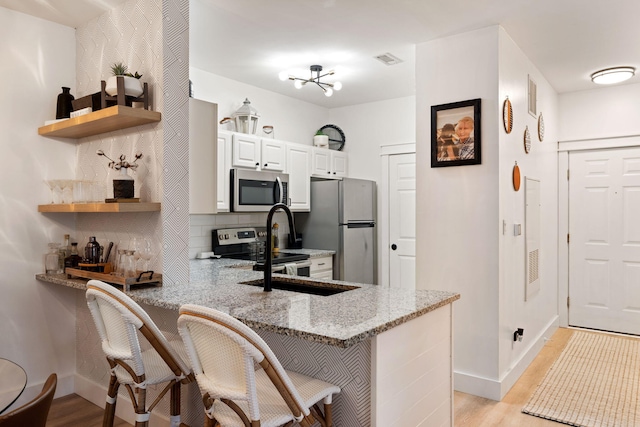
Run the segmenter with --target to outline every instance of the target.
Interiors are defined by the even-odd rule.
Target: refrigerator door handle
[[[375,227],[375,222],[373,221],[365,221],[361,222],[349,222],[346,224],[347,228],[371,228]]]

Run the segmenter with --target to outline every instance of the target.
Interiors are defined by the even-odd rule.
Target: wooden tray
[[[65,271],[69,277],[76,277],[100,280],[107,283],[123,286],[124,291],[129,291],[131,286],[153,284],[158,287],[162,285],[162,274],[151,272],[138,272],[139,276],[134,278],[127,278],[110,274],[90,271],[73,268],[66,268]]]

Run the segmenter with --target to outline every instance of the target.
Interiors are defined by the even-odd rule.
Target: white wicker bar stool
[[[333,394],[341,392],[339,387],[301,374],[285,371],[271,350],[258,334],[236,319],[220,311],[189,304],[181,306],[178,321],[178,330],[184,342],[205,406],[205,426],[242,427],[263,427],[292,426],[297,422],[303,427],[309,427],[317,419],[323,427],[332,427],[331,405]],[[324,404],[324,415],[318,404],[321,400]],[[255,369],[255,361],[262,369]]]
[[[97,280],[91,280],[87,283],[86,300],[96,325],[111,372],[102,427],[113,427],[119,385],[124,385],[128,392],[136,413],[135,427],[148,426],[148,421],[152,410],[166,393],[170,391],[170,404],[171,426],[183,426],[180,417],[180,398],[181,384],[193,381],[191,370],[186,362],[187,358],[182,341],[169,342],[145,311],[127,295],[108,284]],[[167,383],[156,399],[148,407],[146,401],[146,386]],[[142,350],[140,337],[149,343],[148,349]]]

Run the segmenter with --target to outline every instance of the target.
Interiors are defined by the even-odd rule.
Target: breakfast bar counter
[[[342,391],[334,400],[335,426],[373,426],[452,425],[452,303],[459,298],[459,294],[434,290],[406,290],[363,284],[329,281],[326,286],[353,286],[358,288],[328,296],[312,295],[275,289],[265,293],[262,288],[241,283],[262,278],[264,273],[252,271],[250,262],[225,259],[191,260],[190,283],[132,288],[128,295],[148,310],[153,318],[162,317],[157,323],[169,325],[176,321],[180,305],[191,303],[213,308],[232,315],[258,332],[270,346],[285,368],[331,382],[341,387]],[[83,290],[87,280],[67,279],[65,275],[42,275],[37,275],[38,280]],[[275,273],[273,278],[287,278]]]

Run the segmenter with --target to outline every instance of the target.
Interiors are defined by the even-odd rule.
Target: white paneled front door
[[[390,246],[389,257],[389,287],[415,289],[415,272],[416,238],[415,234],[416,226],[416,154],[389,155],[389,242]]]
[[[569,191],[569,294],[570,298],[569,315],[569,325],[640,335],[640,148],[625,148],[569,153],[570,172]]]

